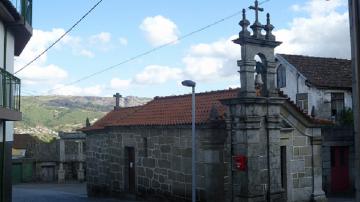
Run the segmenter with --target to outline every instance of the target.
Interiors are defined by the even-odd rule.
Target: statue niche
[[[256,62],[255,71],[255,84],[256,96],[266,97],[268,95],[267,86],[267,65],[265,56],[259,53],[254,58]]]

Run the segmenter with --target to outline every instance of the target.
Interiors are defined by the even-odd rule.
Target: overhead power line
[[[189,37],[197,33],[209,28],[213,26],[229,19],[240,14],[241,12],[242,11],[238,11],[238,12],[216,21],[210,24],[200,28],[187,34],[183,35],[176,39],[159,46],[156,47],[149,50],[136,55],[116,64],[107,67],[102,69],[103,70],[98,71],[83,77],[77,80],[67,83],[60,87],[51,89],[46,92],[49,92],[55,90],[60,89],[66,86],[72,85],[74,84],[90,78],[97,75],[110,70],[114,68],[127,63],[135,60],[141,57],[145,56],[158,50],[166,47],[177,42]]]
[[[124,60],[116,64],[109,66],[98,71],[71,82],[63,84],[61,87],[52,88],[52,89],[46,91],[44,91],[48,93],[55,90],[63,88],[66,86],[69,86],[80,82],[102,73],[110,70],[114,68],[127,63],[135,60],[141,57],[145,56],[168,46],[191,36],[195,34],[203,31],[218,24],[234,17],[242,13],[242,10],[241,10],[234,13],[216,21],[212,23],[195,30],[179,37],[178,39],[174,40],[171,41],[146,51]],[[259,2],[259,6],[265,3],[271,1],[269,0],[265,0],[261,2]]]
[[[38,59],[44,54],[61,40],[70,32],[86,17],[104,0],[100,0],[88,11],[73,25],[62,35],[47,48],[38,55],[33,59],[21,68],[14,73],[15,74],[16,74],[28,67],[30,65]]]

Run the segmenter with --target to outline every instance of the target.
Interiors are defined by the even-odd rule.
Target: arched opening
[[[276,73],[277,79],[277,88],[282,88],[286,87],[286,69],[283,65],[279,65],[277,69],[277,75]]]
[[[266,58],[263,54],[259,53],[253,57],[256,62],[255,71],[254,80],[255,78],[255,83],[256,95],[259,96],[266,96],[267,94],[267,62]]]

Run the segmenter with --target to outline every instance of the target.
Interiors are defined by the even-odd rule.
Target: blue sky
[[[157,51],[80,82],[70,85],[64,85],[71,82],[142,53],[162,44],[176,39],[195,30],[235,13],[253,4],[253,0],[193,1],[167,1],[163,0],[141,1],[137,0],[129,1],[103,0],[103,2],[63,40],[32,65],[18,74],[23,83],[23,95],[42,95],[49,94],[110,96],[118,91],[125,96],[131,95],[149,97],[188,93],[191,90],[181,86],[180,82],[185,79],[192,79],[197,82],[197,91],[219,90],[240,85],[236,60],[240,58],[240,47],[230,42],[240,30],[238,23],[241,15],[236,16]],[[265,23],[265,13],[270,12],[277,39],[284,42],[276,51],[282,53],[344,58],[349,58],[350,50],[346,0],[291,0],[287,1],[271,0],[260,5],[266,10],[260,14],[260,21]],[[20,57],[15,59],[15,70],[20,68],[52,43],[97,2],[97,0],[55,1],[33,0],[33,37]],[[247,11],[247,17],[253,22],[254,15],[253,11]]]

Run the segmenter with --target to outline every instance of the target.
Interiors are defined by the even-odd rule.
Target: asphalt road
[[[86,194],[85,184],[23,184],[19,185],[13,185],[13,202],[73,202],[136,202],[134,201],[118,200],[114,199],[104,198],[88,198]]]
[[[106,198],[88,198],[86,194],[86,184],[79,184],[73,183],[75,184],[22,184],[13,186],[13,202],[135,202],[137,201],[125,200],[121,200]],[[331,202],[355,202],[355,198],[329,198],[328,201]]]

